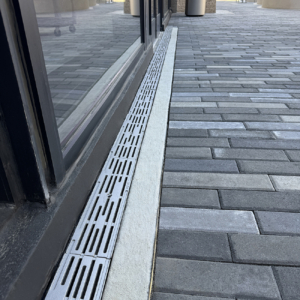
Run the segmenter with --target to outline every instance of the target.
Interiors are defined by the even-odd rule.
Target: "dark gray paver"
[[[167,147],[166,150],[166,158],[212,158],[212,156],[210,148],[198,147]]]
[[[257,210],[270,211],[275,211],[300,212],[300,198],[299,193],[293,192],[274,192],[252,191],[225,190],[220,190],[220,199],[222,208],[227,209]]]
[[[299,175],[300,173],[300,163],[296,162],[291,162],[269,161],[257,161],[243,160],[239,160],[239,167],[240,171],[245,173],[264,174],[270,174],[295,175]]]
[[[240,264],[200,261],[157,257],[156,262],[156,273],[154,285],[154,291],[171,292],[178,293],[182,292],[190,294],[201,295],[225,297],[234,297],[238,296],[244,298],[249,297],[267,299],[281,299],[271,268],[267,266],[256,266]]]
[[[172,97],[171,100],[173,102],[201,102],[201,97]],[[174,85],[173,86],[174,88]]]
[[[168,129],[168,137],[207,137],[208,135],[207,130],[203,129]]]
[[[189,231],[165,230],[159,230],[157,245],[157,257],[172,257],[179,258],[203,260],[216,261],[232,261],[231,254],[229,246],[227,234],[198,232]]]
[[[277,149],[290,149],[294,150],[300,149],[300,141],[298,140],[291,140],[287,142],[288,141],[282,140],[260,140],[244,139],[232,138],[231,141],[231,146],[235,148],[246,148]]]
[[[262,235],[240,234],[234,234],[230,236],[231,246],[233,257],[233,261],[237,262],[261,264],[282,265],[291,265],[300,266],[300,237],[281,236],[271,235]]]
[[[193,147],[229,147],[228,139],[224,138],[168,138],[167,141],[167,146],[177,146],[182,147],[180,146]],[[299,150],[300,148],[300,141],[299,143]]]
[[[267,175],[251,174],[233,174],[211,173],[203,173],[181,172],[164,172],[163,182],[163,186],[168,187],[200,188],[217,189],[226,189],[249,190],[259,190],[274,191],[272,183]]]
[[[282,300],[297,300],[299,299],[300,291],[300,268],[288,267],[274,267],[274,271],[276,279],[278,283],[280,291],[282,296]]]
[[[266,122],[245,122],[246,128],[253,129],[272,130],[300,130],[300,123],[284,123]]]
[[[270,114],[287,115],[300,115],[300,109],[281,109],[273,108],[275,109],[264,108],[260,108],[259,111],[260,113],[265,114]]]
[[[258,114],[259,111],[255,108],[204,108],[204,112],[210,114],[228,114],[232,113],[232,114],[236,113],[236,114],[240,113],[247,114]]]
[[[153,295],[152,300],[225,300],[224,298],[214,297],[197,296],[193,295],[186,295],[180,294],[166,293],[155,292]],[[226,298],[226,300],[236,300],[233,298]]]
[[[202,121],[204,122],[198,121],[170,121],[169,123],[169,127],[171,128],[186,129],[245,129],[244,123],[240,122],[216,122]],[[295,124],[297,123],[292,123]]]
[[[295,39],[295,33],[300,31],[299,11],[283,10],[257,9],[257,5],[218,1],[216,14],[206,14],[204,18],[190,18],[181,13],[173,13],[169,24],[179,27],[176,53],[175,88],[177,97],[172,99],[171,108],[171,126],[195,128],[205,126],[208,136],[195,138],[182,135],[168,139],[168,148],[175,147],[185,148],[198,147],[209,148],[214,151],[212,160],[236,161],[241,174],[221,173],[212,169],[209,173],[180,171],[181,166],[176,172],[164,172],[163,184],[167,188],[181,188],[174,192],[174,199],[170,196],[166,205],[161,209],[179,209],[178,214],[170,214],[168,219],[174,232],[184,223],[185,231],[230,233],[229,223],[236,219],[232,213],[224,223],[225,215],[229,211],[236,213],[255,212],[261,235],[242,232],[243,228],[239,227],[239,233],[234,235],[236,240],[234,247],[236,251],[235,262],[208,262],[216,265],[214,271],[207,265],[201,269],[197,263],[202,265],[205,261],[193,260],[187,268],[185,264],[177,267],[177,260],[173,259],[166,272],[166,264],[161,266],[161,270],[165,271],[164,275],[155,274],[167,283],[162,288],[167,295],[184,296],[183,300],[193,300],[196,296],[208,297],[233,298],[237,300],[257,300],[278,299],[285,300],[286,294],[281,291],[282,299],[279,294],[274,277],[274,268],[269,265],[290,264],[295,267],[299,261],[297,250],[298,235],[295,231],[298,224],[297,216],[300,211],[300,173],[298,176],[300,157],[300,94],[299,90],[300,76],[300,47],[299,40]],[[194,188],[197,192],[208,189],[218,190],[221,208],[208,206],[211,200],[197,199],[193,202],[191,197],[187,196],[193,211],[199,210],[193,216],[182,211],[185,200],[180,192],[188,187],[191,192]],[[269,272],[266,278],[261,272],[247,271],[246,277],[235,270],[224,272],[223,265],[227,268],[248,268],[248,261],[254,269],[260,263]],[[267,289],[263,282],[269,275],[272,279],[272,285],[276,291],[275,295],[262,295],[251,281],[256,278],[264,294]],[[295,290],[289,300],[300,300],[299,291]],[[263,213],[284,213],[280,215],[258,216]],[[241,285],[247,285],[250,292],[241,291]],[[171,242],[169,253],[177,250]],[[240,122],[246,128],[235,129]],[[222,116],[222,120],[211,122],[214,118]],[[162,239],[157,243],[164,243],[167,252],[167,243]],[[165,221],[161,213],[161,225]],[[186,99],[192,95],[200,97]],[[232,274],[240,279],[232,279]],[[256,274],[264,279],[260,281]],[[187,244],[182,243],[179,249]],[[226,146],[216,146],[221,143]]]
[[[300,213],[277,212],[258,211],[255,213],[257,218],[260,230],[262,234],[268,234],[289,235],[300,235]]]
[[[173,206],[188,207],[211,208],[216,208],[216,209],[220,208],[219,199],[218,194],[216,190],[194,189],[189,189],[167,188],[163,188],[161,198],[161,206]]]
[[[276,115],[269,115],[257,114],[259,115],[253,114],[223,114],[223,116],[224,120],[229,121],[272,121],[272,122],[276,121],[280,122],[282,120]]]
[[[214,148],[213,151],[214,157],[220,159],[220,158],[227,159],[241,159],[262,160],[283,161],[288,161],[288,159],[284,152],[281,150],[274,150],[252,149],[242,149],[222,148]]]
[[[193,114],[198,113],[203,113],[203,108],[197,107],[170,107],[170,113],[178,114],[182,113],[183,114],[187,114],[189,113]]]
[[[296,161],[300,162],[300,150],[286,150],[286,152],[288,156],[291,160],[292,161]]]
[[[171,121],[221,121],[222,119],[221,115],[217,114],[170,114],[169,119]]]
[[[230,173],[238,173],[239,171],[236,164],[235,160],[219,160],[213,159],[215,160],[195,159],[171,159],[167,158],[165,161],[164,171],[172,171],[176,172],[180,171],[195,172],[209,172]]]
[[[292,109],[300,109],[300,103],[290,103],[292,104],[288,104],[288,107]]]

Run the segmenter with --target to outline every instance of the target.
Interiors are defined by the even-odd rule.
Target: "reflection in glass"
[[[140,29],[139,24],[139,18],[135,18],[128,14],[124,14],[123,3],[96,3],[96,0],[34,0],[34,2],[48,77],[60,138],[62,145],[66,143],[68,139],[83,120],[96,103],[101,92],[124,64],[125,59],[139,42]]]

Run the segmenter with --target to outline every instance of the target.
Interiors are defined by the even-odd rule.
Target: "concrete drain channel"
[[[121,222],[139,153],[154,99],[165,57],[171,36],[172,28],[168,26],[157,48],[124,122],[112,148],[85,208],[53,280],[45,299],[49,300],[72,299],[97,300],[101,299]]]

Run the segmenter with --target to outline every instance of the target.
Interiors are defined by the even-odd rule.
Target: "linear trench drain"
[[[123,124],[97,181],[65,253],[45,299],[50,300],[70,299],[97,300],[101,299],[105,282],[126,203],[137,160],[154,99],[166,53],[171,36],[172,28],[168,26],[158,46]]]

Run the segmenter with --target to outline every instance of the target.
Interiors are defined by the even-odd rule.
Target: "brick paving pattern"
[[[217,2],[217,13],[198,18],[188,18],[179,13],[171,16],[170,24],[179,28],[166,150],[153,291],[152,300],[214,300],[229,299],[236,300],[249,299],[300,300],[300,95],[300,11],[261,9],[252,3],[242,4],[234,2]]]
[[[38,15],[40,32],[48,77],[57,123],[59,127],[81,102],[88,92],[121,55],[133,44],[140,35],[139,23],[139,19],[123,13],[123,3],[118,3],[108,4],[102,3],[86,11],[75,11],[74,13],[76,32],[71,34],[68,27],[61,27],[61,36],[54,36],[54,26],[50,28],[45,28],[43,23],[47,23],[48,16]],[[72,13],[62,13],[61,18],[70,18]],[[61,21],[57,18],[58,26]]]

